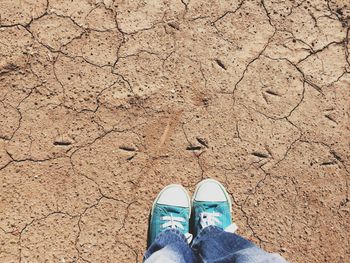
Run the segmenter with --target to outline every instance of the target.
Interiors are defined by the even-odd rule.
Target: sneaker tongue
[[[219,212],[218,209],[222,203],[220,202],[203,202],[203,204],[202,204],[205,211],[210,212],[215,212],[213,211]]]
[[[161,205],[163,209],[165,214],[169,214],[178,215],[182,213],[180,212],[182,212],[184,208],[183,207],[179,207],[166,205]]]

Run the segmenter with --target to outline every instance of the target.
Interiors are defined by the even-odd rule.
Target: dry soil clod
[[[209,148],[207,140],[203,138],[197,137],[196,138],[196,139],[199,143],[207,148]]]
[[[252,156],[253,155],[260,158],[269,158],[269,155],[264,153],[258,152],[252,152]]]
[[[56,146],[68,146],[72,144],[72,142],[67,140],[57,140],[52,143]]]
[[[187,146],[186,150],[193,151],[197,151],[202,149],[202,147],[200,146],[195,146],[189,145],[191,146]]]
[[[227,70],[227,69],[224,63],[219,59],[215,59],[216,62],[222,69]]]
[[[276,96],[282,96],[276,92],[275,92],[271,90],[266,90],[265,92],[271,95]]]
[[[169,24],[168,25],[174,29],[179,30],[180,30],[180,27],[178,22],[172,21],[167,23]]]
[[[133,152],[137,150],[133,147],[129,146],[120,146],[119,149],[126,151]]]

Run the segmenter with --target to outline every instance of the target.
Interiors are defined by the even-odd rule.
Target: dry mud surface
[[[240,1],[174,0],[128,1],[123,0],[0,0],[0,262],[141,262],[146,243],[147,219],[152,200],[160,189],[170,183],[181,183],[192,191],[197,182],[206,177],[217,178],[225,184],[234,201],[233,212],[241,234],[268,250],[280,253],[292,262],[350,262],[349,232],[350,228],[349,176],[350,166],[349,127],[350,77],[350,45],[349,41],[350,5],[347,0],[285,0]]]

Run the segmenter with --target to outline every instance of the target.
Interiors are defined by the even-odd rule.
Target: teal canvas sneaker
[[[182,233],[184,234],[189,244],[193,236],[189,232],[189,220],[191,213],[191,208],[190,199],[188,194],[186,190],[180,185],[173,184],[165,187],[158,195],[154,202],[152,207],[151,214],[149,232],[149,245],[153,243],[158,234],[167,229],[172,228],[178,229]]]
[[[206,179],[199,183],[196,188],[193,198],[192,202],[194,217],[194,233],[196,237],[200,231],[200,230],[208,226],[212,226],[213,225],[221,228],[228,232],[233,232],[237,229],[236,225],[232,223],[232,219],[231,215],[232,209],[232,205],[230,197],[225,188],[221,183],[215,180],[211,179]]]

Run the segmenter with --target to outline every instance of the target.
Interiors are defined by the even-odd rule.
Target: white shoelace
[[[203,229],[204,228],[208,226],[213,225],[215,225],[214,226],[221,223],[221,222],[217,217],[221,216],[221,213],[215,212],[210,213],[208,212],[203,212],[201,213],[200,214],[200,223]]]
[[[174,217],[171,213],[170,216],[164,216],[159,219],[166,221],[167,221],[160,226],[163,228],[169,228],[167,227],[174,228],[179,228],[184,229],[184,226],[181,224],[186,221],[184,218],[180,217]]]
[[[221,222],[217,217],[221,216],[221,213],[215,212],[210,213],[206,212],[202,212],[200,215],[200,223],[203,229],[204,228],[211,225],[217,226],[215,225],[220,224],[221,224]],[[224,229],[225,232],[234,233],[238,228],[236,224],[234,223],[232,223]]]
[[[182,224],[183,222],[187,222],[186,221],[183,217],[174,217],[171,213],[170,216],[164,216],[159,219],[166,221],[166,222],[161,225],[161,228],[177,228],[184,229],[184,227]],[[188,243],[190,243],[192,239],[192,234],[188,233],[186,233],[185,236]]]

